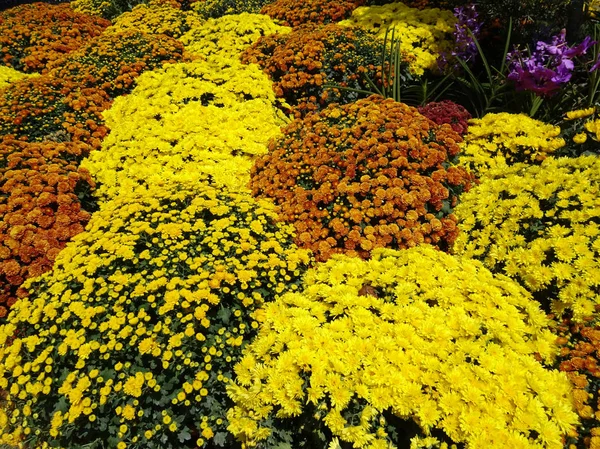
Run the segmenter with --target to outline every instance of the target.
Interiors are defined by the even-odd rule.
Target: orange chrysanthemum
[[[50,269],[57,254],[73,236],[82,231],[91,214],[82,209],[80,197],[85,198],[84,193],[95,186],[88,172],[78,168],[78,160],[90,152],[90,147],[82,143],[71,142],[61,143],[52,142],[35,143],[6,139],[0,143],[0,160],[6,161],[0,169],[0,306],[7,308],[16,300],[19,288],[26,278],[38,276]],[[87,198],[86,204],[92,204],[91,198]]]
[[[287,34],[275,34],[262,37],[251,47],[242,54],[241,59],[243,63],[258,63],[273,81],[273,88],[277,96],[284,98],[287,103],[296,107],[294,114],[299,117],[332,103],[346,103],[354,101],[358,98],[358,94],[352,91],[335,89],[325,89],[324,84],[330,84],[365,90],[371,89],[362,73],[366,74],[380,86],[382,77],[380,70],[382,43],[372,37],[367,31],[357,28],[342,27],[334,24],[323,26],[309,24],[298,28]]]
[[[565,318],[558,329],[559,337],[557,342],[561,347],[561,354],[559,360],[559,369],[565,372],[573,385],[573,395],[575,408],[581,419],[581,423],[576,436],[570,436],[566,444],[591,449],[600,445],[600,365],[599,361],[600,351],[600,325],[591,318],[576,324]],[[597,306],[597,312],[600,312],[600,306]]]
[[[340,21],[349,17],[354,9],[364,4],[365,0],[305,0],[301,2],[294,0],[277,0],[266,5],[261,9],[261,13],[282,21],[287,26],[295,27],[307,23],[316,23],[325,24]]]
[[[282,137],[269,143],[269,154],[258,159],[252,171],[251,186],[254,195],[273,199],[279,207],[282,219],[294,224],[298,233],[297,244],[315,252],[318,260],[326,260],[331,254],[340,253],[368,257],[372,249],[380,247],[405,248],[424,243],[430,243],[444,250],[449,248],[457,236],[456,217],[451,213],[461,191],[468,188],[473,178],[462,168],[449,166],[458,153],[461,137],[447,125],[437,125],[407,105],[376,96],[347,105],[332,105],[317,114],[294,120],[285,130]]]
[[[9,65],[18,70],[29,72],[44,72],[48,64],[77,49],[83,45],[90,39],[101,34],[106,27],[110,26],[110,21],[97,17],[79,13],[72,10],[68,4],[55,5],[40,2],[32,4],[22,5],[0,12],[0,60],[3,65]]]

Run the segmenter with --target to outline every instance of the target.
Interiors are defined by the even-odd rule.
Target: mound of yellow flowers
[[[112,131],[103,143],[102,150],[91,154],[82,164],[100,184],[96,194],[102,198],[113,197],[125,189],[130,190],[141,184],[148,185],[166,178],[185,173],[193,178],[197,172],[209,170],[215,180],[234,190],[243,189],[249,180],[249,172],[255,156],[267,153],[267,143],[270,138],[280,134],[280,127],[288,119],[275,108],[276,100],[267,77],[258,67],[225,60],[220,63],[216,61],[206,62],[202,61],[169,65],[162,69],[142,74],[137,81],[137,86],[129,96],[118,98],[103,116]]]
[[[480,262],[455,258],[425,245],[405,250],[376,250],[369,261],[338,255],[306,274],[303,291],[290,293],[263,308],[259,335],[247,348],[235,370],[238,378],[227,389],[237,405],[228,412],[229,430],[250,446],[275,447],[281,439],[291,439],[291,447],[301,447],[303,442],[321,438],[323,448],[335,437],[352,444],[354,448],[385,449],[407,431],[401,427],[408,422],[417,423],[421,436],[442,431],[452,443],[463,443],[467,449],[516,448],[562,448],[562,438],[578,420],[572,408],[569,383],[564,373],[546,369],[540,360],[550,362],[557,353],[554,336],[548,329],[548,319],[524,289],[507,278],[493,276]],[[413,440],[415,445],[421,441],[418,433]]]
[[[78,235],[57,258],[54,270],[25,284],[31,295],[15,304],[5,325],[0,326],[0,388],[7,391],[6,404],[0,412],[0,443],[18,444],[26,438],[28,447],[80,447],[102,441],[114,448],[172,449],[229,446],[231,438],[226,432],[224,419],[228,401],[225,391],[242,348],[259,326],[250,314],[255,308],[285,292],[297,289],[300,277],[309,262],[309,254],[293,245],[291,228],[278,223],[272,205],[255,201],[250,195],[227,193],[209,186],[206,181],[157,184],[121,195],[103,204],[101,210],[94,214],[85,232]]]
[[[540,165],[518,164],[488,171],[481,184],[463,196],[456,210],[461,231],[455,245],[455,253],[481,260],[493,272],[507,275],[520,283],[547,307],[561,316],[568,309],[577,322],[595,313],[595,306],[600,304],[600,159],[596,156],[581,156],[577,158],[559,158],[549,157]]]

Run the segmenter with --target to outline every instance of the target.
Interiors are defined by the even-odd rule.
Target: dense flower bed
[[[43,72],[46,68],[47,64],[82,46],[91,38],[100,35],[105,28],[110,25],[110,21],[75,12],[68,4],[55,5],[40,2],[32,4],[19,6],[0,13],[0,59],[1,63],[26,72]]]
[[[149,448],[197,448],[224,430],[223,420],[228,403],[224,392],[243,343],[258,327],[249,312],[281,293],[295,289],[299,276],[309,260],[307,253],[297,249],[290,241],[291,228],[277,224],[270,204],[255,203],[250,195],[227,194],[200,182],[139,189],[130,194],[124,194],[104,204],[88,226],[58,258],[53,271],[24,286],[32,293],[16,304],[7,325],[0,331],[0,345],[17,332],[18,337],[0,353],[0,387],[8,390],[7,405],[11,419],[1,438],[8,442],[24,433],[33,444],[52,441],[62,446],[90,444],[100,437],[113,447],[139,442]],[[33,378],[29,373],[43,373]]]
[[[183,45],[176,40],[160,34],[154,35],[134,30],[119,31],[117,27],[111,27],[102,35],[91,42],[54,63],[49,64],[49,75],[55,78],[71,82],[80,87],[96,87],[102,89],[112,98],[128,93],[132,87],[136,78],[145,71],[156,69],[167,63],[174,63],[183,59]]]
[[[464,136],[467,132],[469,124],[468,122],[472,117],[470,113],[462,106],[449,100],[445,100],[440,102],[432,102],[418,108],[419,112],[439,125],[445,124],[449,124],[453,130],[462,136]]]
[[[392,28],[400,41],[400,49],[404,59],[408,62],[412,73],[416,75],[421,75],[427,70],[436,70],[438,58],[440,54],[449,50],[452,44],[448,36],[456,19],[451,12],[434,8],[422,10],[411,8],[402,3],[391,3],[380,6],[365,6],[355,9],[349,19],[341,22],[340,25],[355,26],[360,26],[375,32],[381,37],[385,35],[387,29]]]
[[[577,158],[547,158],[540,166],[519,164],[511,168],[505,167],[488,172],[480,184],[464,195],[456,211],[461,229],[455,248],[457,253],[482,260],[492,271],[502,273],[522,283],[546,307],[550,306],[561,317],[566,308],[579,320],[593,313],[600,299],[600,160],[595,155]]]
[[[271,141],[269,154],[258,159],[253,169],[251,185],[254,195],[272,198],[281,209],[281,218],[294,224],[298,233],[297,244],[313,250],[319,260],[325,260],[333,254],[342,252],[367,258],[372,249],[380,247],[406,248],[425,242],[447,249],[457,237],[456,217],[451,213],[461,191],[469,187],[471,178],[463,168],[447,166],[458,155],[460,137],[448,125],[439,126],[406,105],[375,96],[344,106],[333,105],[304,119],[297,119],[285,129],[282,138]]]
[[[202,17],[206,19],[213,18],[219,18],[226,15],[235,15],[243,13],[259,13],[263,6],[271,2],[270,0],[202,0],[196,2],[193,6],[194,11]]]
[[[325,89],[324,84],[333,84],[345,87],[364,89],[369,85],[362,74],[366,74],[378,84],[382,83],[380,67],[378,68],[383,44],[374,40],[367,32],[359,29],[345,28],[333,24],[324,27],[308,25],[297,28],[290,33],[269,35],[261,38],[250,48],[242,54],[241,60],[246,63],[258,63],[273,81],[273,88],[277,96],[296,108],[295,116],[301,116],[332,103],[347,103],[358,99],[357,93],[336,89]]]
[[[257,338],[249,347],[236,370],[236,382],[227,390],[237,404],[229,413],[231,431],[251,447],[266,439],[271,447],[286,437],[297,444],[303,441],[296,430],[304,420],[304,433],[327,431],[358,448],[386,448],[397,418],[417,421],[423,433],[439,427],[454,443],[464,443],[466,448],[548,448],[560,446],[560,435],[576,423],[577,417],[569,406],[570,388],[566,375],[546,369],[533,355],[537,353],[550,362],[556,353],[555,337],[547,328],[549,321],[526,292],[507,278],[497,279],[479,263],[464,259],[455,259],[425,245],[405,251],[377,250],[370,261],[338,256],[308,274],[302,291],[286,295],[263,309],[264,319]],[[296,420],[290,434],[286,435],[286,419]]]
[[[155,5],[140,4],[133,8],[131,12],[127,12],[120,15],[115,21],[110,30],[123,31],[130,30],[152,34],[163,34],[171,37],[178,38],[188,31],[197,27],[203,22],[198,15],[191,11],[186,11],[167,5]]]
[[[72,81],[48,76],[43,76],[15,82],[0,92],[0,135],[39,142],[56,133],[66,133],[71,140],[86,142],[95,148],[99,147],[102,138],[107,134],[108,130],[103,123],[102,112],[110,106],[110,98],[105,91],[97,87],[86,87]]]
[[[364,0],[305,0],[300,3],[293,0],[274,0],[276,1],[270,2],[261,9],[261,13],[268,15],[273,18],[280,20],[286,25],[294,27],[307,23],[326,24],[339,21],[348,17],[354,9],[364,3]]]
[[[82,209],[81,202],[94,184],[87,171],[78,169],[78,161],[89,152],[90,148],[83,143],[29,143],[7,140],[0,144],[0,261],[0,318],[5,318],[8,308],[17,300],[18,293],[23,294],[19,289],[25,279],[38,276],[50,269],[58,253],[72,237],[80,233],[90,217],[91,210]]]
[[[104,114],[112,132],[105,141],[102,151],[94,152],[83,164],[100,183],[97,194],[102,197],[112,197],[125,190],[182,172],[194,178],[198,170],[209,170],[216,183],[241,188],[246,184],[253,157],[266,153],[268,139],[277,135],[284,120],[274,109],[275,99],[269,81],[257,66],[248,66],[237,63],[194,62],[168,66],[162,70],[143,74],[131,95],[117,99],[111,109]]]
[[[570,16],[552,0],[536,15],[533,0],[478,1],[475,6],[452,0],[416,0],[404,4],[386,0],[198,0],[76,0],[68,5],[33,4],[0,12],[0,446],[7,449],[297,449],[484,449],[597,449],[600,445],[598,378],[600,290],[600,121],[596,112],[600,106],[600,26],[591,15]],[[514,32],[506,43],[505,11],[515,11]]]
[[[27,74],[16,70],[10,67],[6,66],[0,66],[0,90],[7,87],[12,83],[16,81],[20,80],[24,78],[28,78],[38,76],[35,74]]]
[[[576,410],[582,422],[576,435],[571,435],[567,442],[577,447],[594,448],[600,444],[600,393],[598,388],[600,381],[600,367],[598,361],[600,353],[600,326],[598,326],[596,315],[588,317],[583,323],[574,323],[569,319],[564,319],[557,330],[560,336],[558,342],[561,346],[559,370],[566,372],[574,387],[573,396]],[[600,309],[596,307],[595,313]]]
[[[511,165],[519,162],[538,163],[564,146],[566,141],[560,136],[561,128],[531,118],[523,114],[492,113],[486,115],[481,119],[473,119],[464,138],[462,149],[461,163],[469,167],[478,173],[484,173],[491,167]]]
[[[167,36],[152,36],[134,31],[103,33],[81,47],[47,64],[46,74],[35,78],[25,75],[0,92],[0,144],[2,159],[0,184],[3,194],[0,198],[3,212],[1,228],[2,252],[0,256],[0,318],[4,318],[7,306],[11,306],[18,297],[27,294],[20,286],[25,280],[50,270],[58,252],[74,236],[82,231],[95,206],[88,192],[95,184],[87,171],[78,169],[79,162],[93,150],[98,148],[108,131],[101,113],[108,108],[113,97],[127,92],[140,72],[182,59],[183,45]]]
[[[200,26],[196,27],[181,37],[180,41],[185,45],[186,50],[193,54],[209,59],[217,59],[230,58],[237,61],[245,50],[264,36],[275,34],[283,35],[290,32],[291,28],[278,25],[266,15],[247,13],[234,14],[215,19],[209,19]]]

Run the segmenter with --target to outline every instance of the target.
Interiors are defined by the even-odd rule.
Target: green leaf
[[[504,70],[506,66],[506,56],[507,56],[511,38],[512,26],[512,17],[510,17],[509,20],[508,28],[508,32],[503,55],[501,66],[499,71],[502,76],[504,76]]]
[[[493,83],[492,73],[490,67],[490,66],[480,45],[477,39],[470,29],[468,27],[467,30],[470,36],[473,40],[478,50],[478,52],[481,58],[490,83]]]
[[[69,409],[69,405],[67,403],[65,398],[63,397],[61,397],[58,401],[56,405],[56,410],[61,412],[64,413]]]
[[[217,318],[223,322],[224,324],[228,324],[230,319],[231,313],[231,312],[228,308],[222,307],[221,307],[217,314]]]
[[[179,431],[178,438],[181,443],[182,443],[191,439],[191,434],[186,430],[188,429],[185,429],[180,432]]]
[[[227,433],[223,432],[217,432],[212,439],[213,443],[220,447],[224,447],[227,437]]]
[[[284,442],[282,442],[273,447],[273,449],[293,449],[290,443]]]

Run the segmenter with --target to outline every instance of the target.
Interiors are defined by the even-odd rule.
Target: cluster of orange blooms
[[[324,26],[308,25],[300,26],[288,34],[275,34],[262,37],[251,47],[242,54],[241,59],[243,63],[258,63],[273,81],[273,88],[277,96],[284,98],[287,103],[295,107],[294,114],[300,117],[334,102],[345,103],[356,100],[358,95],[347,90],[327,89],[323,85],[330,84],[366,90],[368,86],[362,74],[367,73],[372,80],[381,86],[380,59],[382,45],[365,31],[354,28],[342,27],[334,24]]]
[[[558,342],[561,346],[560,370],[566,372],[573,385],[573,395],[576,410],[582,422],[577,437],[571,437],[571,444],[564,447],[583,447],[593,449],[600,448],[600,396],[599,392],[600,384],[600,366],[599,362],[600,350],[600,325],[589,318],[586,323],[573,323],[568,319],[564,319],[562,325],[558,329],[560,337]],[[597,306],[597,311],[600,312],[600,306]]]
[[[294,27],[307,23],[317,23],[324,24],[341,21],[349,17],[354,9],[364,4],[365,0],[306,0],[299,2],[296,0],[275,0],[274,2],[266,5],[261,9],[261,13],[282,21],[284,25]]]
[[[7,315],[7,310],[23,292],[18,289],[27,278],[38,276],[50,269],[57,254],[73,236],[83,231],[91,215],[82,209],[79,196],[90,190],[94,185],[88,172],[78,168],[78,161],[89,152],[90,146],[80,142],[52,142],[34,143],[5,139],[0,145],[0,235],[0,319]]]
[[[65,54],[77,49],[94,37],[98,36],[111,24],[108,20],[75,12],[67,4],[53,5],[45,3],[36,3],[16,7],[0,13],[0,60],[3,65],[8,65],[25,72],[39,72],[44,73],[49,63],[61,58]]]
[[[57,132],[67,132],[69,140],[85,142],[98,149],[107,132],[101,113],[110,106],[112,97],[129,92],[134,81],[141,72],[159,67],[164,63],[172,63],[183,59],[183,45],[176,40],[162,35],[149,35],[133,31],[108,33],[94,39],[85,46],[48,64],[47,75],[14,83],[0,93],[0,134],[30,141],[39,141]]]
[[[294,224],[297,232],[296,243],[301,247],[311,249],[319,260],[324,261],[336,252],[354,256],[369,257],[371,250],[380,247],[405,248],[428,242],[446,251],[457,236],[456,218],[451,212],[461,192],[470,187],[472,178],[465,169],[450,165],[445,168],[458,154],[461,137],[447,125],[437,125],[407,105],[377,96],[346,105],[332,105],[318,113],[294,121],[285,129],[282,137],[270,142],[269,154],[258,159],[252,170],[250,185],[255,196],[272,198],[279,207],[282,219]]]
[[[67,133],[68,137],[66,140],[83,141],[96,148],[100,147],[101,139],[109,132],[103,123],[102,112],[110,106],[111,100],[104,90],[93,87],[82,88],[78,83],[49,76],[43,76],[16,82],[0,92],[0,135],[33,141],[41,141],[55,133]]]
[[[7,309],[24,292],[20,287],[25,279],[39,275],[51,268],[56,255],[72,237],[82,231],[90,216],[80,198],[93,186],[88,172],[78,169],[79,160],[90,151],[99,148],[108,131],[101,114],[111,106],[113,98],[131,90],[135,79],[144,71],[184,59],[182,43],[163,35],[150,35],[134,31],[104,33],[89,40],[103,30],[81,32],[77,25],[73,25],[72,36],[79,36],[60,52],[48,48],[48,57],[38,56],[36,64],[30,63],[30,68],[43,69],[44,74],[39,77],[17,81],[0,92],[0,162],[0,168],[0,318],[6,315]],[[48,26],[52,27],[52,21],[62,20],[61,26],[106,22],[73,12],[65,5],[59,7],[37,4],[36,11],[49,15]],[[28,23],[24,16],[35,13],[30,5],[11,9],[1,17],[0,27],[10,25],[5,17],[17,17],[29,24],[32,36],[37,35],[42,20],[35,15]],[[1,51],[12,51],[10,46]]]
[[[162,34],[151,35],[132,30],[113,33],[106,33],[84,46],[61,59],[49,65],[50,70],[49,74],[56,78],[73,82],[78,84],[82,87],[97,87],[107,92],[111,98],[127,93],[132,89],[135,78],[144,71],[161,67],[165,63],[174,63],[183,59],[184,45],[175,39]]]

